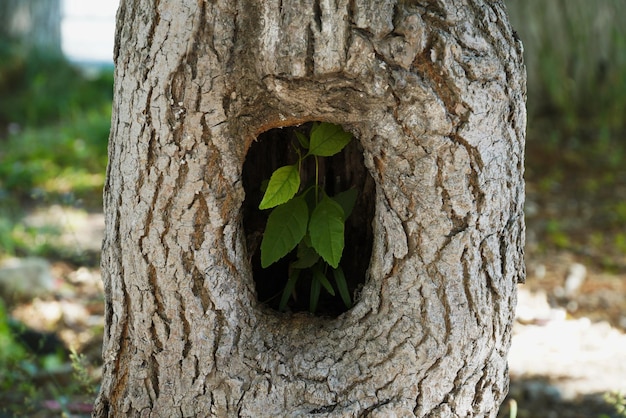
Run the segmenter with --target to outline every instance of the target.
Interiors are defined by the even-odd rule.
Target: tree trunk
[[[0,5],[0,40],[19,43],[21,47],[28,49],[37,48],[58,56],[61,52],[61,7],[60,0],[1,0]]]
[[[613,89],[611,80],[620,80],[624,61],[623,57],[624,45],[616,40],[626,37],[626,2],[622,0],[562,0],[558,1],[532,0],[509,0],[505,2],[510,12],[511,24],[523,40],[527,54],[525,62],[528,75],[528,94],[535,106],[537,114],[554,113],[556,109],[546,106],[554,106],[563,111],[571,111],[573,103],[585,103],[589,106],[596,106],[599,88]]]
[[[523,280],[523,157],[525,122],[525,82],[521,46],[510,28],[502,2],[473,0],[405,1],[334,0],[122,1],[118,14],[115,97],[105,198],[106,230],[102,260],[106,302],[103,381],[94,416],[214,417],[317,416],[347,417],[360,416],[494,416],[508,389],[507,361],[517,283]],[[366,277],[353,308],[335,318],[279,313],[258,302],[244,225],[242,166],[255,138],[272,128],[292,126],[310,121],[338,123],[355,135],[365,165],[374,182],[371,254]]]

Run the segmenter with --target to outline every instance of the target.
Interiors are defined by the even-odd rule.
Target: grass
[[[61,57],[37,53],[24,55],[7,45],[0,45],[0,151],[0,257],[10,255],[50,254],[47,237],[53,236],[54,232],[26,227],[21,222],[26,209],[38,205],[60,204],[100,211],[102,205],[102,190],[107,159],[107,144],[110,125],[112,92],[112,69],[106,69],[95,75],[85,74]],[[42,238],[37,240],[27,239],[30,235]]]
[[[30,351],[22,345],[9,326],[11,320],[8,315],[1,299],[0,300],[0,415],[5,416],[27,416],[40,411],[40,401],[48,397],[53,398],[60,392],[76,396],[85,390],[85,385],[88,380],[85,366],[72,359],[73,363],[77,363],[76,369],[80,369],[81,377],[77,375],[70,384],[61,386],[60,382],[55,380],[55,376],[60,378],[68,374],[64,368],[66,354],[60,352],[38,355]],[[46,385],[40,385],[36,382],[47,380]],[[92,380],[90,385],[95,386]]]
[[[626,3],[621,0],[599,0],[595,2],[576,0],[545,2],[541,0],[506,0],[512,23],[524,44],[528,76],[528,119],[526,170],[528,198],[538,209],[527,215],[528,227],[537,232],[537,242],[530,245],[529,252],[538,251],[567,250],[589,257],[590,261],[605,269],[626,271],[626,255],[623,230],[626,223],[626,88]]]
[[[110,123],[110,110],[104,107],[100,109],[86,109],[71,119],[50,126],[40,127],[27,127],[16,133],[11,134],[5,139],[6,147],[2,153],[0,167],[0,187],[5,196],[9,194],[22,200],[35,198],[43,193],[51,197],[58,197],[72,193],[83,195],[98,193],[102,188],[104,180],[104,169],[107,161],[106,144]]]
[[[112,95],[112,70],[107,70],[95,75],[89,75],[80,71],[62,57],[39,51],[35,51],[26,55],[11,45],[0,44],[0,93],[4,99],[0,102],[0,126],[7,126],[11,124],[33,127],[49,126],[62,122],[69,122],[80,119],[83,112],[95,109],[101,110],[103,105],[110,106]]]
[[[110,124],[112,92],[112,68],[93,75],[85,74],[61,57],[35,52],[26,56],[9,45],[0,45],[0,164],[0,257],[38,255],[72,262],[73,260],[59,243],[60,225],[24,223],[24,215],[39,206],[55,205],[78,207],[87,210],[101,210],[105,168],[107,161],[107,144]],[[98,382],[90,380],[85,357],[75,353],[55,353],[43,355],[30,351],[19,339],[9,326],[10,319],[0,297],[0,416],[41,414],[42,403],[48,403],[69,417],[68,403],[94,390]],[[75,375],[66,368],[71,362]]]

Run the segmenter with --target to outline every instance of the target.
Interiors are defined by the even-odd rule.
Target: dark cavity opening
[[[243,206],[243,222],[249,259],[251,263],[258,301],[278,311],[283,290],[288,280],[289,264],[295,260],[295,251],[265,269],[261,267],[260,248],[264,230],[270,210],[260,211],[258,206],[263,196],[262,184],[279,167],[296,163],[298,159],[293,144],[297,143],[295,132],[299,131],[308,137],[312,123],[269,130],[259,136],[249,148],[243,168],[243,184],[246,195]],[[345,244],[341,264],[352,300],[352,304],[356,303],[359,291],[364,284],[371,254],[373,241],[372,222],[375,211],[375,183],[363,162],[363,150],[357,138],[353,138],[341,152],[333,156],[319,159],[320,184],[324,185],[325,191],[331,196],[351,188],[358,189],[358,196],[353,210],[345,224]],[[309,302],[311,278],[301,274],[294,295],[287,304],[287,312],[309,311]],[[319,299],[316,315],[334,317],[348,310],[336,289],[334,298],[322,288]],[[304,161],[301,171],[301,189],[315,180],[315,164],[312,157]],[[329,279],[334,286],[334,281],[329,272]]]

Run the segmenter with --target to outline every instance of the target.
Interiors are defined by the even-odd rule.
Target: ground
[[[568,276],[572,281],[571,266],[581,266],[573,255],[565,253],[551,255],[543,263],[536,260],[530,264],[527,284],[520,285],[516,320],[509,360],[511,379],[510,393],[501,410],[500,417],[508,417],[510,400],[514,398],[519,409],[518,418],[531,417],[561,418],[617,416],[614,407],[605,401],[604,396],[613,391],[626,392],[626,281],[626,275],[611,275],[590,269],[580,287],[568,295],[564,295]]]
[[[501,408],[499,417],[509,417],[512,399],[518,408],[517,417],[589,417],[616,416],[614,408],[603,400],[604,393],[619,390],[626,394],[626,274],[609,274],[592,265],[585,266],[585,260],[571,252],[560,251],[542,255],[534,254],[527,260],[528,274],[527,283],[519,286],[519,301],[510,358],[511,387],[509,396]],[[85,355],[89,371],[97,383],[99,372],[104,307],[99,267],[92,261],[79,267],[75,256],[67,258],[75,261],[54,261],[51,265],[54,287],[52,294],[15,306],[12,315],[32,328],[56,332],[66,345]],[[88,214],[54,206],[46,210],[33,212],[25,221],[32,224],[56,222],[65,231],[57,241],[69,247],[81,248],[85,260],[95,260],[102,239],[103,216],[99,213]],[[74,395],[64,406],[76,416],[87,415],[93,394]],[[49,416],[59,409],[59,402],[52,396],[44,402],[44,408],[37,416]],[[47,377],[61,382],[69,378],[71,367],[65,367]]]

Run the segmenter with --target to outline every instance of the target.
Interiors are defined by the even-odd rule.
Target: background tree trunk
[[[505,2],[509,10],[513,27],[524,40],[525,50],[533,53],[526,55],[525,63],[528,74],[528,94],[535,106],[552,107],[571,109],[574,103],[587,103],[591,106],[597,106],[598,88],[613,79],[622,79],[618,69],[624,66],[624,44],[615,41],[626,32],[626,3],[622,0],[598,0],[591,2],[584,0],[560,0],[547,2],[540,0],[509,0]],[[540,114],[549,113],[549,108],[535,110]]]
[[[0,5],[0,40],[19,43],[23,47],[28,49],[35,48],[44,50],[48,53],[61,55],[61,0],[1,0]]]
[[[115,98],[105,198],[106,234],[103,250],[103,276],[107,301],[103,381],[94,416],[442,416],[494,416],[508,388],[507,363],[516,283],[523,279],[523,155],[525,124],[525,83],[520,43],[513,37],[502,2],[445,0],[423,2],[350,0],[285,2],[279,0],[155,1],[125,0],[118,13]],[[365,283],[353,309],[333,319],[301,314],[280,314],[257,303],[242,218],[244,195],[242,169],[250,144],[265,130],[317,120],[337,123],[353,133],[362,147],[363,160],[375,183],[372,254]]]

